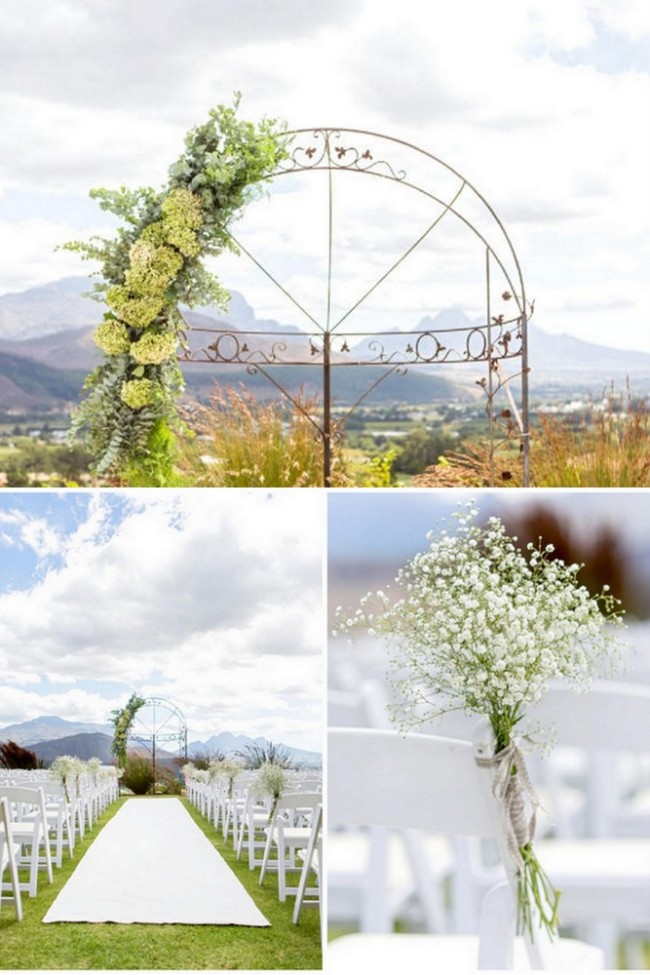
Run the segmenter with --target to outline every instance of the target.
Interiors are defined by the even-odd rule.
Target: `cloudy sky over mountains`
[[[86,196],[91,186],[158,185],[181,150],[184,133],[238,89],[244,93],[242,115],[279,117],[295,128],[329,125],[375,130],[420,146],[451,164],[477,187],[504,220],[523,266],[528,296],[535,299],[537,325],[606,344],[650,350],[647,322],[650,22],[647,0],[457,0],[454,4],[416,0],[322,0],[318,4],[281,0],[70,0],[2,0],[0,115],[4,142],[0,170],[0,294],[88,270],[75,256],[52,250],[61,241],[111,229],[104,216]],[[302,295],[315,292],[321,265],[314,249],[325,239],[322,212],[295,193],[285,192],[284,211],[260,205],[249,225],[256,243],[285,255],[277,266]],[[405,307],[413,323],[451,303],[480,314],[461,260],[473,260],[453,237],[440,237],[444,273],[430,278],[416,264],[394,293],[378,293],[378,304]],[[367,202],[352,218],[356,231],[347,235],[356,284],[381,272],[374,238],[409,239],[411,211],[398,200],[392,213],[382,202]],[[222,263],[224,283],[243,291],[260,314],[287,320],[282,310],[242,264]]]
[[[122,707],[132,692],[170,700],[185,714],[191,741],[223,731],[265,738],[308,750],[320,750],[322,698],[322,587],[323,499],[318,492],[211,491],[139,492],[3,492],[0,501],[0,707],[4,726],[50,713],[71,720],[105,723],[113,708]]]

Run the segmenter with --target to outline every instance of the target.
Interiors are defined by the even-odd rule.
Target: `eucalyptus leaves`
[[[216,278],[203,267],[202,258],[235,249],[229,234],[230,223],[252,196],[251,189],[269,177],[285,154],[284,129],[271,119],[257,124],[237,120],[238,96],[233,107],[219,106],[210,112],[208,121],[187,134],[183,156],[170,168],[168,184],[158,192],[150,188],[91,191],[101,208],[115,214],[126,223],[112,239],[99,238],[65,245],[88,259],[101,261],[102,282],[94,287],[96,294],[109,308],[93,336],[105,359],[86,380],[87,395],[73,419],[72,438],[82,432],[95,459],[95,473],[114,476],[133,485],[166,486],[173,479],[173,433],[181,428],[174,401],[184,385],[176,357],[183,322],[178,305],[211,304],[226,305],[229,296]]]

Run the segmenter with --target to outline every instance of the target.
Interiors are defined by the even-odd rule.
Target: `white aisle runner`
[[[172,798],[143,798],[128,800],[94,840],[44,918],[44,923],[59,922],[173,923],[260,926],[270,926],[245,889],[178,799]]]

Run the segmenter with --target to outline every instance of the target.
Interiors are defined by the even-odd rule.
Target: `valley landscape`
[[[72,412],[81,399],[84,379],[102,358],[91,336],[104,308],[89,296],[89,280],[74,276],[21,292],[0,296],[0,474],[6,486],[92,484],[87,471],[91,458],[80,445],[70,452],[66,439]],[[336,353],[332,373],[333,416],[345,421],[346,444],[358,463],[380,464],[388,454],[398,483],[405,483],[469,437],[482,436],[486,430],[485,404],[477,384],[478,366],[469,364],[418,366],[382,379],[382,367],[367,364],[376,355],[368,339],[361,338],[351,352],[360,364],[338,369]],[[272,356],[275,343],[282,343],[291,364],[266,367],[271,379],[239,362],[186,362],[181,364],[185,385],[184,402],[207,404],[216,386],[246,389],[257,402],[278,401],[277,383],[285,387],[292,395],[317,402],[321,393],[321,370],[309,361],[306,335],[294,325],[258,317],[243,295],[234,292],[227,313],[213,307],[185,311],[188,346],[195,351],[219,330],[245,349],[247,341]],[[650,354],[622,350],[585,342],[565,334],[551,334],[530,323],[529,340],[531,423],[539,412],[575,416],[613,389],[628,391],[639,402],[650,394]],[[473,325],[461,309],[446,309],[413,323],[416,330]],[[380,339],[387,356],[404,341],[404,332],[382,332]],[[365,391],[379,379],[369,396]]]
[[[11,741],[34,752],[41,761],[48,765],[59,756],[66,755],[86,760],[96,756],[105,764],[112,764],[114,760],[111,750],[113,729],[111,724],[99,725],[69,721],[54,715],[45,715],[26,721],[8,725],[0,729],[0,741]],[[245,735],[221,731],[204,740],[188,741],[188,760],[200,755],[204,757],[219,755],[233,757],[253,746],[263,748],[270,743],[263,737],[252,738]],[[298,768],[320,768],[323,757],[318,753],[290,747],[281,743],[276,743]],[[170,759],[178,756],[178,752],[173,752],[157,747],[157,756],[161,759]],[[132,750],[147,754],[150,750],[134,741]]]

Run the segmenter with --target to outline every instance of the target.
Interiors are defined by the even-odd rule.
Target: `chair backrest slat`
[[[598,749],[610,751],[650,752],[650,687],[611,681],[596,681],[585,694],[579,694],[567,688],[552,687],[547,691],[538,705],[530,708],[527,714],[527,724],[553,725],[553,736],[558,745],[580,747],[592,751]]]
[[[496,802],[488,794],[476,763],[472,743],[414,734],[402,737],[391,731],[334,728],[330,730],[328,740],[328,817],[331,824],[384,826],[394,828],[416,828],[453,835],[499,836],[501,830]]]

